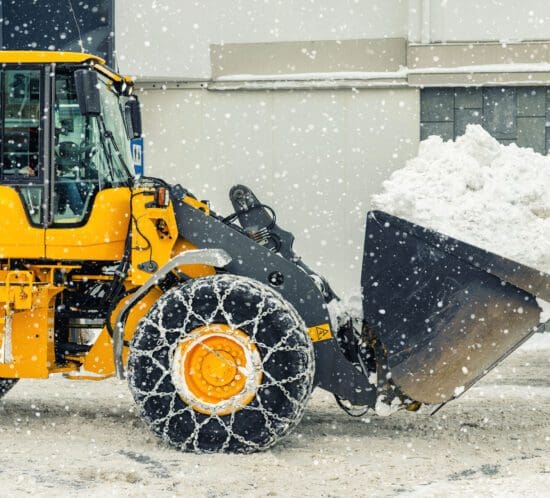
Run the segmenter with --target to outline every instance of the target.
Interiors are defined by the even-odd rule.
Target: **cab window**
[[[99,180],[98,169],[93,157],[94,148],[99,141],[99,137],[90,119],[80,113],[76,95],[73,72],[56,74],[55,91],[54,120],[55,124],[54,135],[54,186],[53,219],[54,223],[78,223],[82,221],[86,212],[86,208],[98,186]]]
[[[105,81],[100,80],[102,115],[98,117],[83,116],[79,109],[73,71],[56,74],[54,114],[55,118],[54,193],[53,220],[55,224],[77,224],[82,222],[88,213],[96,193],[100,190],[124,185],[128,185],[129,175],[126,165],[128,160],[129,146],[117,96],[112,92]]]
[[[40,155],[41,128],[40,123],[40,85],[41,73],[40,69],[4,68],[0,75],[0,168],[1,182],[14,185],[19,191],[32,222],[36,224],[41,222],[43,188],[40,184],[42,180],[42,171]]]

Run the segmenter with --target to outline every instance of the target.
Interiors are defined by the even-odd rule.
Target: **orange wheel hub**
[[[247,334],[237,329],[233,329],[225,324],[212,324],[197,328],[181,341],[176,348],[172,369],[172,377],[178,393],[183,400],[197,411],[207,414],[225,415],[241,409],[252,401],[262,380],[262,363],[258,350]]]

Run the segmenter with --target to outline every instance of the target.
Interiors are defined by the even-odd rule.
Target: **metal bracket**
[[[151,260],[150,261],[146,261],[141,263],[137,265],[138,269],[139,269],[148,273],[153,273],[158,270],[158,265],[155,261]]]
[[[270,250],[278,252],[290,261],[294,261],[298,259],[292,248],[294,241],[294,236],[291,232],[281,229],[275,222],[274,215],[270,214],[264,206],[250,189],[243,185],[236,185],[231,188],[229,196],[234,209],[235,209],[239,222],[250,238],[261,245],[265,246]]]
[[[152,288],[155,286],[174,269],[183,265],[190,265],[199,264],[221,268],[229,264],[232,259],[227,252],[221,249],[200,249],[198,250],[189,250],[175,256],[164,265],[152,276],[135,292],[131,296],[118,313],[115,322],[113,338],[113,344],[114,360],[116,372],[118,378],[124,378],[124,366],[122,357],[124,342],[124,329],[127,312]]]

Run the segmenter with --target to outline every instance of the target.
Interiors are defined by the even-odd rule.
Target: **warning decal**
[[[331,339],[332,335],[329,323],[327,323],[319,325],[308,328],[308,333],[313,343],[314,342],[318,342]]]

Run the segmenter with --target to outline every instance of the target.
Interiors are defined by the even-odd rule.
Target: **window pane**
[[[2,110],[1,114],[2,128],[2,153],[0,165],[4,179],[21,180],[22,182],[26,178],[36,177],[39,173],[40,100],[40,74],[38,70],[24,70],[12,69],[3,71],[2,86]]]
[[[54,179],[54,210],[53,217],[55,223],[78,223],[82,221],[86,214],[94,194],[100,187],[98,173],[99,168],[97,153],[99,149],[100,139],[99,133],[91,118],[81,115],[77,99],[73,72],[56,74],[54,118],[55,122]]]
[[[43,202],[43,185],[35,185],[22,187],[19,190],[28,214],[33,224],[40,224]]]
[[[128,168],[132,165],[132,160],[130,152],[130,144],[123,112],[118,95],[113,92],[109,83],[102,79],[101,92],[101,98],[102,114],[107,132],[112,135],[112,139],[106,140],[112,159],[112,167],[109,173],[112,182],[120,184],[127,182],[130,175]]]
[[[40,224],[42,219],[43,200],[42,171],[40,157],[40,142],[41,138],[40,117],[40,70],[35,70],[12,68],[5,68],[1,71],[0,108],[0,172],[2,181],[17,187],[26,210],[29,217],[34,224]]]
[[[74,73],[70,71],[63,73],[61,68],[56,77],[56,99],[54,111],[55,121],[55,166],[54,189],[54,222],[68,224],[81,222],[87,214],[96,191],[128,184],[129,174],[124,164],[131,162],[129,143],[118,97],[110,88],[108,83],[101,78],[100,89],[102,113],[100,117],[83,116],[80,112],[76,94]]]
[[[550,94],[548,87],[509,87],[428,88],[422,89],[420,94],[421,118],[421,140],[431,135],[438,135],[445,140],[451,140],[464,134],[468,124],[480,124],[494,137],[503,144],[515,143],[522,147],[529,147],[542,154],[550,153],[550,138],[548,122],[546,118],[546,107]]]

